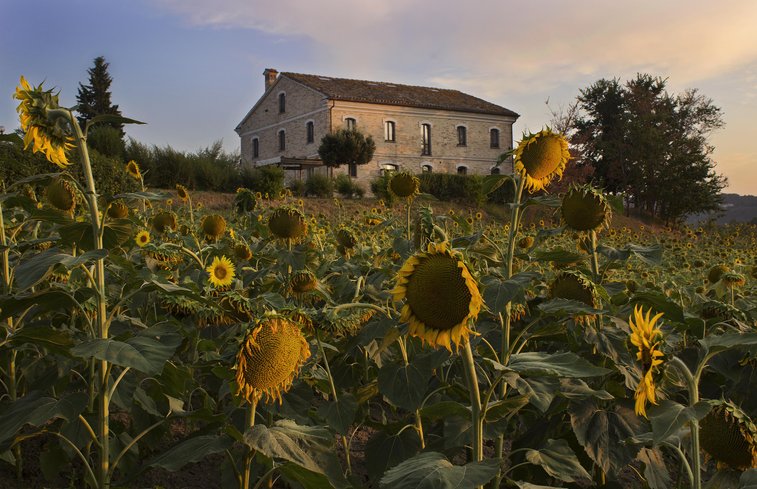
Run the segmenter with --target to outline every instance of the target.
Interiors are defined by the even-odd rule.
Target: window
[[[501,171],[499,167],[492,167],[490,171],[491,175],[500,175],[501,173]]]
[[[278,100],[279,104],[279,113],[284,113],[286,108],[286,97],[285,93],[280,93],[279,96]]]
[[[457,166],[457,174],[460,175],[466,175],[467,173],[467,167],[463,166],[459,166],[458,168]]]
[[[399,166],[395,164],[390,163],[386,163],[381,165],[380,174],[383,175],[394,172],[396,172],[399,170]]]
[[[357,164],[353,163],[350,163],[349,166],[349,176],[352,177],[357,177]]]
[[[286,138],[285,131],[281,129],[278,133],[279,149],[279,151],[284,151],[286,148]]]
[[[252,157],[254,158],[258,158],[259,156],[259,140],[257,137],[252,139]]]
[[[356,130],[356,120],[353,118],[345,118],[345,126],[347,130],[352,131]]]
[[[306,125],[307,143],[313,143],[314,141],[314,122],[312,121],[308,121]]]
[[[431,155],[431,125],[427,123],[421,124],[422,144],[422,155]]]
[[[432,171],[432,166],[429,164],[423,164],[421,168],[423,173],[431,173]]]
[[[396,142],[395,135],[395,121],[385,121],[384,125],[385,133],[385,142]]]
[[[456,145],[461,146],[466,146],[467,144],[467,128],[464,126],[457,126],[458,144]]]
[[[493,128],[491,129],[490,130],[490,148],[499,148],[500,146],[500,132],[497,128]]]

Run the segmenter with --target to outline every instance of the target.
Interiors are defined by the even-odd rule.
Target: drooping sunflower
[[[344,228],[340,228],[336,233],[336,240],[339,245],[348,250],[354,248],[357,244],[357,239],[354,233],[350,229]]]
[[[715,406],[700,423],[700,441],[702,449],[713,459],[717,461],[718,469],[728,468],[742,471],[757,467],[757,428],[747,415],[737,406],[730,401],[721,400],[716,402]]]
[[[188,200],[189,198],[189,193],[187,189],[182,185],[177,183],[176,188],[177,196],[184,201]]]
[[[294,273],[291,278],[289,284],[289,290],[294,296],[302,298],[305,295],[315,290],[318,286],[318,281],[316,276],[309,270],[301,270]]]
[[[566,165],[571,158],[568,148],[567,140],[561,135],[553,132],[548,128],[535,134],[525,135],[516,149],[514,155],[514,171],[526,179],[525,185],[529,192],[533,192],[544,189],[555,177],[561,178]]]
[[[268,225],[269,229],[274,236],[281,239],[291,239],[296,240],[306,236],[308,225],[304,215],[297,208],[285,206],[274,210],[269,218]]]
[[[150,243],[151,239],[149,232],[145,230],[141,230],[143,231],[138,232],[135,238],[135,241],[138,246],[143,248],[144,247],[148,244]]]
[[[265,395],[268,400],[281,400],[282,393],[288,390],[302,365],[310,356],[309,346],[297,325],[288,319],[276,317],[264,320],[249,332],[244,340],[237,357],[236,370],[236,385],[238,394],[251,404],[255,404]]]
[[[247,261],[251,259],[253,255],[252,251],[249,246],[244,243],[239,242],[234,247],[234,253],[237,258],[244,261]]]
[[[109,204],[107,211],[107,215],[114,219],[122,219],[127,217],[129,213],[129,209],[127,205],[121,201],[114,201]]]
[[[642,306],[635,306],[632,317],[629,317],[629,325],[631,330],[630,343],[637,348],[636,359],[641,362],[642,375],[635,393],[635,411],[637,415],[646,416],[646,406],[647,402],[657,405],[655,376],[663,362],[664,355],[660,348],[662,333],[656,322],[662,317],[663,312],[651,317],[651,309],[644,315]]]
[[[611,208],[607,200],[603,194],[592,187],[588,185],[577,186],[572,184],[568,191],[563,197],[561,207],[562,218],[567,228],[571,230],[580,232],[597,231],[604,227],[608,227],[612,216]]]
[[[133,178],[137,180],[141,180],[142,176],[140,168],[136,161],[132,160],[126,164],[125,169],[128,174]]]
[[[226,220],[220,214],[211,214],[206,216],[205,216],[202,222],[202,230],[206,237],[213,240],[217,239],[223,235],[227,227]]]
[[[176,214],[170,211],[164,211],[155,215],[152,219],[152,228],[158,233],[163,233],[169,230],[175,230],[177,227],[177,219]]]
[[[46,189],[46,196],[51,205],[60,210],[67,212],[73,212],[76,206],[76,193],[75,188],[68,180],[61,178],[56,178]]]
[[[392,292],[395,301],[406,300],[401,313],[401,321],[409,322],[409,333],[420,338],[434,347],[443,346],[451,351],[451,343],[458,345],[467,341],[470,333],[470,323],[476,319],[483,304],[483,300],[476,282],[458,251],[450,250],[447,243],[430,243],[426,252],[419,252],[407,259],[398,274],[396,285]]]
[[[232,284],[235,274],[235,268],[231,260],[224,256],[220,257],[215,257],[210,265],[205,269],[209,274],[209,282],[216,288],[224,288]]]
[[[414,197],[419,193],[420,185],[420,180],[414,175],[408,172],[400,172],[393,175],[390,180],[388,186],[389,189],[392,194],[400,198],[412,199]]]
[[[69,129],[69,122],[64,114],[53,112],[52,117],[48,111],[60,109],[58,95],[51,90],[43,90],[43,84],[33,88],[22,75],[13,97],[20,100],[17,110],[24,135],[24,149],[31,147],[34,152],[42,152],[48,160],[62,169],[66,169],[70,164],[67,157],[66,152],[74,147],[73,142]]]
[[[599,296],[596,285],[587,277],[578,271],[568,270],[563,270],[557,274],[550,286],[549,293],[551,298],[557,298],[573,300],[580,302],[592,308],[596,309],[600,307]],[[594,314],[585,314],[572,317],[577,322],[583,325],[586,321],[594,318]]]

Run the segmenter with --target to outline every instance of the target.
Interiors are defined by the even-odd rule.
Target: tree
[[[338,168],[341,164],[346,164],[350,165],[350,169],[355,170],[356,165],[360,165],[368,163],[373,157],[376,147],[374,140],[370,135],[366,137],[360,132],[356,130],[350,130],[340,129],[335,133],[325,135],[322,139],[318,151],[319,156],[325,165],[330,168]]]
[[[100,56],[94,59],[94,66],[87,70],[89,77],[89,84],[85,85],[80,82],[77,97],[77,110],[79,123],[83,126],[90,120],[96,116],[109,114],[121,116],[118,105],[112,105],[110,87],[112,79],[108,72],[109,64],[104,57]],[[110,156],[121,157],[124,151],[124,133],[122,124],[114,123],[101,123],[92,128],[88,135],[88,142],[90,146],[103,154]]]
[[[691,89],[677,96],[666,91],[667,80],[646,74],[640,74],[623,85],[616,79],[610,80],[602,79],[580,92],[578,99],[580,114],[575,121],[571,142],[579,149],[577,165],[593,165],[595,184],[604,187],[606,191],[625,194],[627,210],[631,204],[639,211],[669,222],[678,222],[688,214],[718,210],[720,203],[720,193],[726,184],[725,178],[715,172],[715,162],[710,158],[714,149],[708,142],[709,134],[723,126],[721,111],[711,100]]]

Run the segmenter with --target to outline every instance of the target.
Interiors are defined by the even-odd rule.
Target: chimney
[[[276,80],[278,73],[277,69],[268,68],[263,71],[265,83],[265,90],[267,91],[273,84]]]

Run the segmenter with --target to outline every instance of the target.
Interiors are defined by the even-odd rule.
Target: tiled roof
[[[518,114],[508,109],[456,90],[415,86],[392,83],[348,79],[323,76],[284,72],[279,75],[284,76],[322,93],[330,99],[337,100],[413,107],[444,110],[500,115],[518,117]]]

